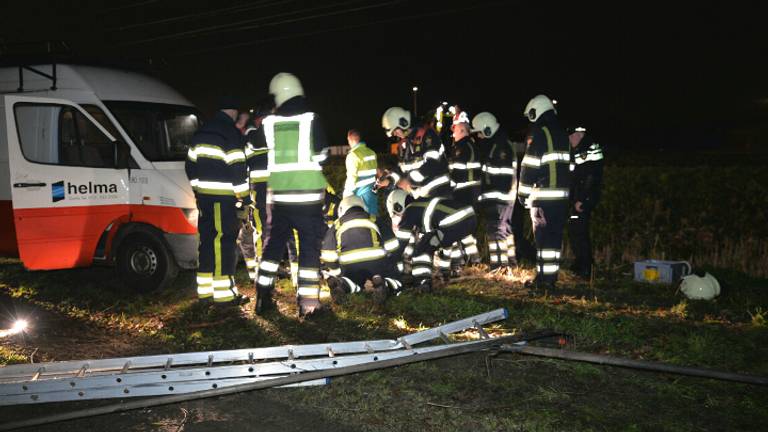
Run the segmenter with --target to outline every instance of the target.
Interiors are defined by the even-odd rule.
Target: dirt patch
[[[162,348],[158,342],[146,337],[117,329],[106,329],[89,320],[74,319],[57,311],[52,311],[18,298],[13,299],[0,291],[0,309],[15,312],[6,316],[23,317],[29,321],[32,327],[27,332],[2,341],[3,347],[11,351],[25,356],[33,362],[120,357],[158,351]]]
[[[264,393],[253,392],[217,398],[208,399],[117,414],[68,421],[34,428],[37,432],[72,432],[109,430],[138,432],[149,431],[177,432],[182,431],[216,432],[224,430],[240,431],[281,432],[302,430],[323,432],[328,431],[344,432],[358,429],[327,418],[322,411],[292,406],[291,402],[282,402],[270,398]],[[14,408],[12,413],[6,409],[0,411],[4,420],[10,421],[68,411],[76,407],[96,406],[100,404],[62,404]]]

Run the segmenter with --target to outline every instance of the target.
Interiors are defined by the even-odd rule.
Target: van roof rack
[[[37,69],[31,66],[22,65],[18,66],[19,74],[19,86],[17,90],[19,92],[24,92],[24,70],[27,70],[43,77],[51,80],[52,84],[49,90],[56,90],[57,78],[57,72],[56,63],[52,61],[51,65],[52,69],[52,73],[48,74]]]
[[[24,71],[26,70],[47,79],[51,81],[51,90],[57,90],[57,67],[56,56],[70,52],[69,46],[63,41],[40,41],[38,42],[32,42],[0,45],[0,58],[6,63],[16,57],[17,61],[12,62],[18,67],[19,75],[19,85],[17,91],[20,92],[24,91]],[[47,73],[32,66],[39,64],[51,64],[51,74]],[[37,61],[32,61],[35,56]]]

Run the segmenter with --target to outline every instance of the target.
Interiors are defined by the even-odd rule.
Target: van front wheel
[[[153,236],[146,234],[132,234],[125,238],[119,246],[117,254],[116,269],[119,276],[127,287],[140,292],[147,292],[163,288],[175,278],[178,273],[178,268],[171,254],[162,241]]]

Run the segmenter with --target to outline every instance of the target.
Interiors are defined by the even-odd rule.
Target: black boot
[[[432,282],[431,278],[426,278],[428,279],[423,279],[419,281],[415,284],[414,289],[415,292],[424,294],[431,293],[432,291]]]
[[[537,276],[533,279],[525,282],[524,286],[529,289],[529,293],[533,294],[537,294],[547,290],[555,290],[555,281],[545,281]]]
[[[341,304],[345,302],[347,298],[347,296],[351,291],[346,281],[342,278],[332,276],[327,279],[327,284],[329,288],[331,293],[331,297],[334,304]]]
[[[372,279],[373,287],[373,297],[374,301],[377,305],[381,305],[385,303],[387,296],[388,298],[389,289],[386,282],[382,276],[378,275],[374,275]]]
[[[257,290],[256,300],[256,304],[253,312],[257,315],[262,315],[269,311],[276,309],[276,305],[274,300],[272,296],[272,290],[263,290],[259,289],[261,290]]]

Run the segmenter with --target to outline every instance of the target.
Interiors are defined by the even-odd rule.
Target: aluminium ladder
[[[81,360],[23,365],[13,365],[0,368],[0,405],[10,405],[94,399],[151,396],[194,392],[266,380],[303,372],[336,368],[402,357],[415,353],[413,345],[436,339],[449,342],[448,334],[476,329],[481,338],[489,338],[482,325],[508,318],[506,308],[489,312],[407,335],[394,340],[378,340],[272,347],[92,360]],[[328,380],[313,380],[301,385],[324,385]]]

